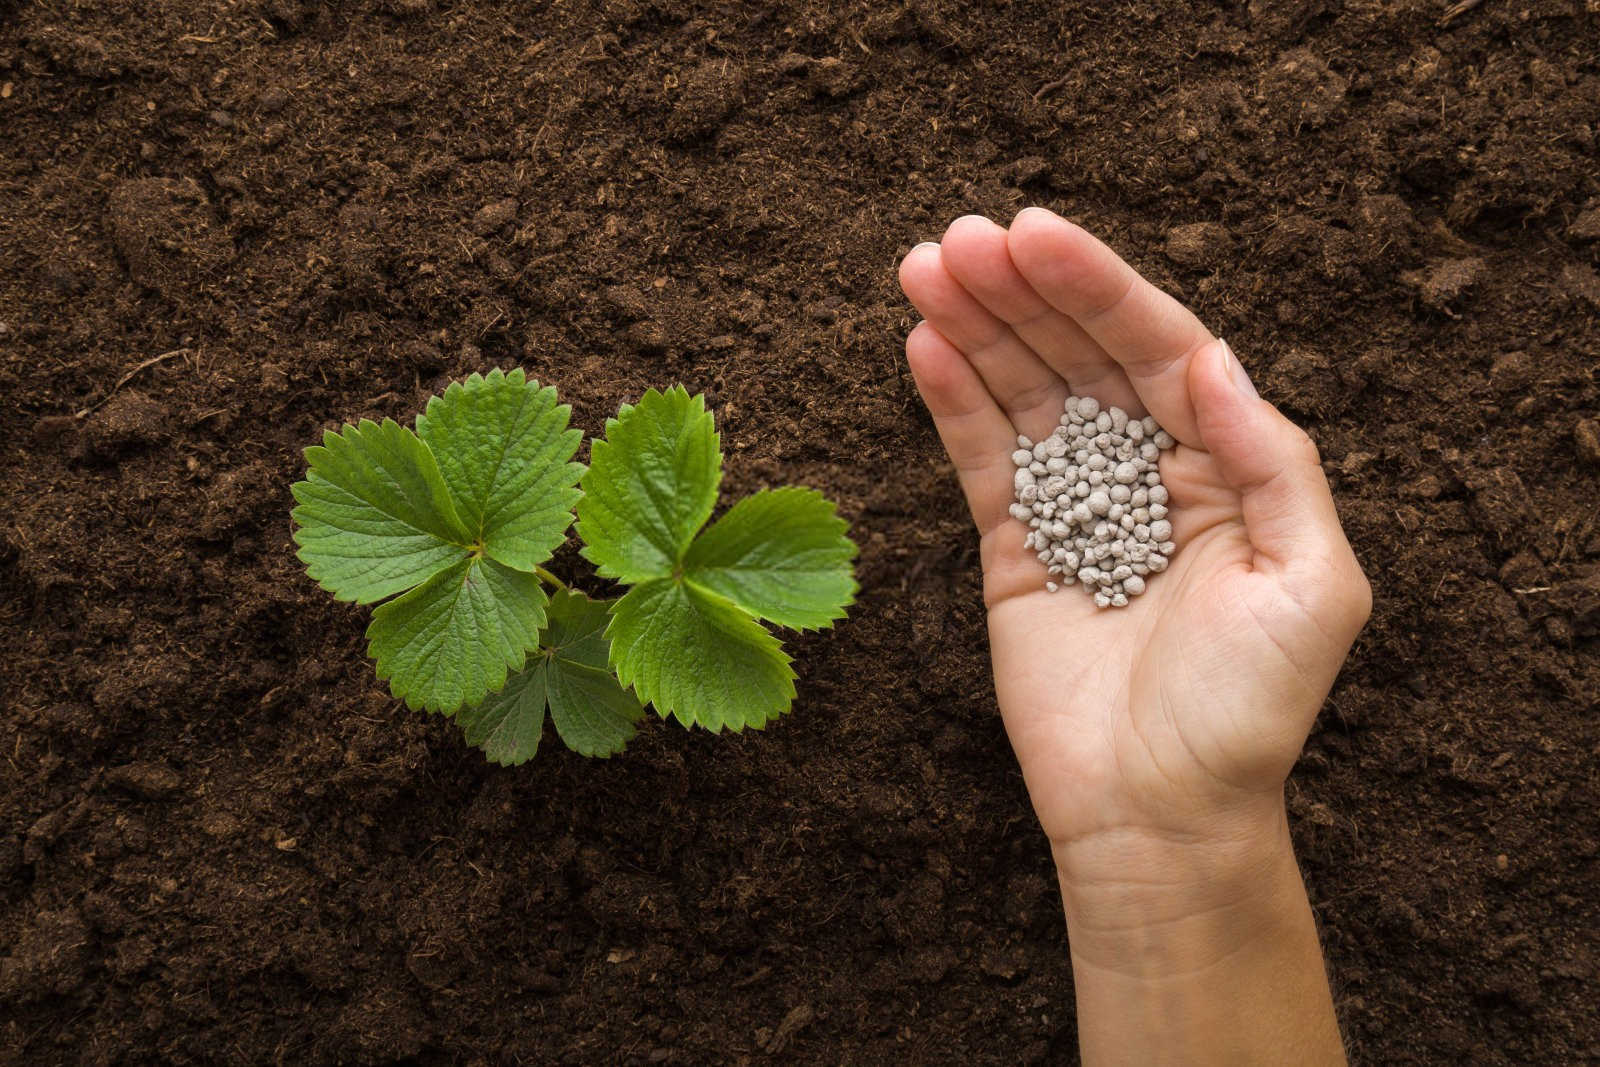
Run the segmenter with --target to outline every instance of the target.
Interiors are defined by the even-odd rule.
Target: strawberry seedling
[[[589,469],[573,460],[582,439],[551,387],[497,370],[456,383],[430,401],[411,430],[391,420],[347,426],[307,451],[308,477],[294,486],[297,553],[313,579],[340,600],[377,605],[366,634],[378,676],[409,706],[456,717],[468,740],[495,762],[514,765],[533,757],[547,713],[564,744],[583,755],[609,756],[623,749],[648,703],[662,716],[715,731],[762,727],[793,704],[795,674],[777,636],[762,623],[800,630],[830,627],[854,600],[853,545],[832,503],[811,489],[781,488],[746,496],[709,526],[721,478],[720,440],[703,399],[677,387],[623,406],[592,446]],[[573,523],[575,508],[583,553],[600,575],[629,587],[617,600],[594,600],[573,590],[544,567]]]

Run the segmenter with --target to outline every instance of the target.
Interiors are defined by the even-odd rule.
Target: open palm
[[[1058,854],[1084,843],[1130,834],[1180,838],[1213,831],[1218,817],[1274,801],[1344,657],[1370,609],[1370,590],[1342,532],[1311,440],[1256,394],[1231,351],[1180,304],[1147,282],[1091,234],[1047,211],[1030,207],[1005,228],[974,215],[953,222],[941,242],[916,247],[901,264],[901,286],[926,319],[906,340],[909,363],[958,474],[979,531],[998,701],[1038,815]],[[1157,419],[1180,444],[1160,462],[1178,548],[1168,569],[1125,609],[1100,609],[1071,582],[1055,595],[1044,591],[1045,568],[1023,544],[1027,528],[1009,515],[1016,434],[1042,439],[1057,424],[1065,397],[1076,394]]]

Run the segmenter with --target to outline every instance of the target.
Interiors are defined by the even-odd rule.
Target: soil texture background
[[[1319,441],[1347,529],[1376,587],[1377,607],[1289,786],[1293,821],[1353,1054],[1361,1062],[1573,1063],[1600,1060],[1600,471],[1600,64],[1594,0],[1302,0],[1192,4],[798,0],[350,0],[0,0],[0,1063],[1060,1063],[1076,1058],[1071,979],[1054,873],[993,707],[974,533],[902,359],[911,315],[893,280],[897,258],[958,215],[1046,204],[1090,226],[1229,339],[1263,390]],[[726,500],[775,483],[811,484],[839,501],[861,547],[859,605],[836,631],[791,641],[801,679],[795,712],[764,732],[717,738],[653,721],[621,759],[586,762],[553,740],[522,769],[491,768],[448,721],[404,710],[371,678],[361,610],[332,603],[292,558],[288,488],[321,430],[363,417],[408,419],[450,379],[494,366],[519,366],[559,388],[587,433],[650,385],[707,393],[727,450]]]

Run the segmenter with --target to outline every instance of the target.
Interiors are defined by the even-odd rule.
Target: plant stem
[[[569,587],[561,580],[548,570],[541,566],[535,566],[534,571],[539,578],[562,591],[570,591]]]

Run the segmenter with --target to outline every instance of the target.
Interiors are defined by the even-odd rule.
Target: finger
[[[1020,273],[1051,306],[1074,319],[1125,371],[1145,406],[1169,433],[1185,444],[1196,446],[1200,437],[1187,379],[1188,368],[1195,355],[1214,337],[1183,305],[1148,282],[1104,244],[1079,227],[1042,208],[1027,208],[1015,218],[1008,233],[1008,249]]]
[[[1015,471],[1010,457],[1016,446],[1015,430],[963,353],[926,321],[912,330],[906,341],[907,358],[915,380],[957,474],[977,529],[984,535],[1008,521]]]
[[[1240,495],[1245,527],[1255,554],[1255,569],[1278,572],[1295,598],[1319,617],[1326,611],[1348,615],[1357,630],[1367,614],[1363,599],[1370,597],[1365,579],[1342,530],[1316,446],[1309,436],[1258,395],[1244,370],[1225,342],[1218,340],[1195,355],[1188,372],[1201,438],[1225,481]]]
[[[1021,433],[1034,437],[1045,437],[1057,424],[1068,389],[1066,382],[1000,320],[990,313],[952,277],[944,265],[940,246],[930,243],[917,246],[901,263],[900,278],[902,289],[932,327],[961,352],[982,381],[984,387]]]
[[[1119,406],[1138,416],[1146,413],[1124,371],[1076,321],[1054,308],[1027,282],[1011,259],[1005,229],[985,217],[970,215],[957,219],[946,231],[941,244],[943,263],[953,278],[997,318],[1010,325],[1014,334],[1069,384],[1074,394],[1094,397],[1106,406]]]

